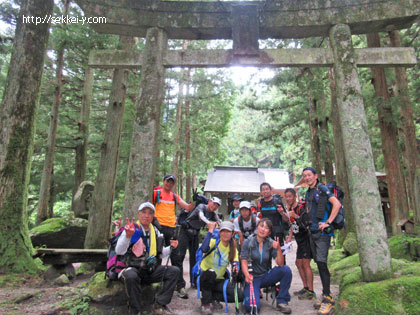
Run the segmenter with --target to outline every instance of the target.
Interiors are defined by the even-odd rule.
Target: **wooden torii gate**
[[[88,65],[93,68],[142,68],[141,89],[136,103],[137,111],[134,124],[126,188],[125,212],[133,215],[139,202],[149,199],[156,167],[154,158],[157,152],[157,138],[160,119],[160,108],[163,101],[164,67],[226,67],[234,65],[265,67],[333,67],[337,94],[338,117],[333,121],[336,141],[341,144],[343,161],[347,174],[350,196],[358,239],[363,277],[365,281],[375,281],[385,278],[390,272],[390,257],[381,206],[360,85],[356,67],[384,66],[391,67],[408,67],[417,64],[413,48],[383,48],[353,49],[351,35],[396,30],[409,27],[420,15],[420,0],[275,0],[238,2],[230,1],[197,2],[192,1],[123,0],[75,0],[88,17],[106,17],[106,24],[90,24],[97,32],[147,38],[145,48],[143,52],[125,51],[92,51]],[[259,49],[258,39],[306,38],[316,36],[329,37],[331,49]],[[197,51],[167,50],[167,38],[196,40],[233,39],[233,50],[201,50]]]

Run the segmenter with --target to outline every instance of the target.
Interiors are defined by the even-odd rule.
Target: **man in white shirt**
[[[234,220],[234,231],[238,234],[240,242],[240,246],[242,247],[244,240],[250,236],[250,235],[255,233],[257,225],[260,219],[253,214],[251,210],[251,206],[250,202],[246,201],[241,201],[239,207],[240,211],[240,215]]]

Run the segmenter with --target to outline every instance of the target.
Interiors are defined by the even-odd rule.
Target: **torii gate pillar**
[[[136,101],[136,114],[133,126],[133,131],[125,191],[124,217],[136,217],[137,209],[140,204],[145,201],[150,200],[153,189],[154,177],[156,166],[157,147],[161,113],[161,108],[164,98],[164,72],[163,59],[167,49],[167,36],[165,30],[155,27],[148,29],[146,37],[139,95]]]
[[[363,276],[364,281],[378,281],[389,277],[391,273],[390,258],[385,225],[381,208],[381,202],[376,179],[372,153],[362,95],[356,67],[354,50],[352,44],[350,26],[343,24],[339,24],[332,27],[329,34],[334,60],[334,71],[337,90],[337,100],[339,123],[341,130],[344,157],[348,176],[348,181],[357,235],[366,237],[358,237],[359,250]],[[372,261],[366,261],[370,256]]]

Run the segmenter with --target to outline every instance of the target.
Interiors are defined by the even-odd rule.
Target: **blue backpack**
[[[218,247],[220,240],[219,229],[215,229],[212,234],[211,239],[215,239],[215,246],[206,253],[204,253],[201,246],[196,252],[196,263],[192,269],[192,276],[197,286],[197,298],[201,300],[200,287],[201,265],[202,260],[211,254],[216,250],[219,256],[219,267],[220,265],[222,256]],[[226,307],[225,308],[225,313],[229,312],[228,311],[227,292],[227,286],[229,281],[230,275],[228,270],[229,278],[225,280],[223,288],[223,293]]]

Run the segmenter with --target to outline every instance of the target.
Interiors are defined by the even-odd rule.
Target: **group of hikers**
[[[281,197],[273,193],[271,185],[265,182],[260,185],[261,198],[257,206],[243,199],[238,193],[232,196],[233,209],[230,214],[230,220],[221,221],[217,211],[223,202],[215,196],[209,199],[196,195],[194,203],[187,203],[173,191],[176,181],[175,175],[169,174],[163,178],[163,185],[154,191],[152,202],[142,203],[138,209],[138,222],[127,220],[117,241],[115,251],[123,264],[118,273],[118,279],[124,282],[129,301],[129,314],[141,314],[141,285],[159,282],[160,286],[155,296],[154,314],[173,314],[168,306],[175,291],[179,298],[188,299],[183,272],[183,262],[188,248],[190,272],[190,287],[197,290],[197,294],[201,301],[201,314],[212,314],[214,310],[223,309],[221,302],[230,303],[235,303],[236,314],[239,314],[239,302],[243,304],[246,314],[258,314],[260,310],[260,299],[265,291],[275,299],[277,310],[288,315],[293,311],[288,304],[291,298],[289,292],[293,273],[286,263],[286,254],[294,237],[297,243],[296,263],[303,285],[302,289],[293,293],[301,300],[316,300],[313,284],[313,275],[309,260],[313,258],[317,265],[322,283],[322,298],[314,306],[319,314],[332,314],[335,302],[330,291],[330,275],[327,264],[328,252],[333,231],[332,225],[342,204],[328,187],[320,183],[315,168],[308,167],[303,170],[302,177],[308,187],[304,200],[298,201],[296,192],[293,188],[286,189],[283,202]],[[199,247],[200,230],[207,226],[208,231]],[[162,258],[170,256],[171,264],[162,264]],[[177,205],[183,209],[177,219],[175,210]],[[277,266],[272,266],[273,259]]]

